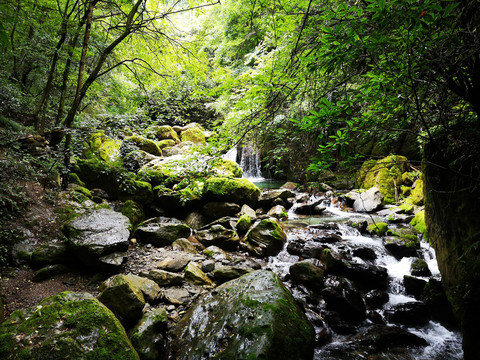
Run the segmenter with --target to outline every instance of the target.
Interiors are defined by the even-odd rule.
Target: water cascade
[[[249,144],[242,147],[241,152],[240,167],[244,170],[243,176],[251,180],[259,181],[264,179],[262,175],[260,163],[260,157],[258,149],[252,145]]]

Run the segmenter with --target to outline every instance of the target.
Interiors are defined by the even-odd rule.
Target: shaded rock
[[[427,306],[431,315],[432,319],[451,325],[456,325],[456,320],[453,314],[452,306],[445,293],[441,281],[431,278],[425,286],[421,295],[421,299]]]
[[[386,268],[379,266],[364,264],[349,263],[344,267],[343,271],[346,277],[353,281],[358,285],[364,289],[368,290],[375,289],[385,289],[388,285],[389,280],[388,276],[388,272]]]
[[[164,222],[151,221],[149,220],[139,225],[135,232],[135,236],[139,242],[148,243],[159,247],[172,244],[176,239],[189,237],[191,233],[191,230],[189,226],[185,224],[181,224]]]
[[[359,193],[358,198],[354,201],[353,208],[356,212],[373,212],[379,209],[382,205],[383,196],[377,187],[373,187],[366,191]]]
[[[157,284],[161,286],[171,286],[178,285],[182,284],[184,279],[183,274],[180,274],[167,271],[158,269],[150,269],[149,271],[145,271],[141,272],[141,276],[142,276],[154,281]]]
[[[159,309],[155,309],[144,314],[138,323],[132,329],[129,334],[130,341],[142,360],[152,360],[159,359],[165,352],[166,345],[167,315],[166,311],[163,307]]]
[[[189,239],[181,238],[176,240],[172,243],[172,247],[174,250],[181,251],[187,253],[193,254],[197,254],[199,249],[203,249],[204,247],[203,245],[197,242],[193,242],[189,240],[193,237],[189,237]]]
[[[423,276],[427,277],[432,275],[427,263],[422,259],[418,258],[414,259],[413,260],[410,267],[410,271],[412,276]]]
[[[326,302],[327,308],[337,312],[342,320],[353,323],[358,323],[362,321],[366,318],[366,307],[363,299],[359,292],[354,289],[349,283],[345,281],[335,288],[330,287],[322,290],[321,295]]]
[[[70,270],[68,267],[62,264],[52,264],[54,265],[49,265],[36,271],[32,280],[37,282],[46,280],[51,278],[57,275],[68,273]]]
[[[414,277],[415,276],[404,275],[403,282],[405,289],[406,293],[415,296],[417,299],[422,293],[424,288],[427,283],[425,280]]]
[[[292,191],[288,189],[277,189],[275,190],[271,190],[263,191],[260,196],[258,205],[261,207],[270,208],[274,205],[275,201],[279,199],[284,201],[288,199],[289,198],[294,198],[296,194]]]
[[[286,235],[276,219],[264,219],[257,223],[250,229],[245,238],[245,244],[249,253],[258,257],[277,255],[283,247],[286,240]]]
[[[196,230],[201,228],[206,225],[208,221],[204,215],[202,213],[198,212],[192,212],[187,215],[187,216],[185,220],[185,223],[193,229]]]
[[[168,257],[161,261],[157,264],[157,268],[170,272],[177,272],[182,271],[191,260],[191,256],[190,256],[186,254],[178,253],[172,258],[173,257]]]
[[[68,239],[68,244],[73,254],[81,260],[85,265],[95,267],[102,267],[98,260],[102,256],[119,251],[125,251],[128,249],[130,232],[129,231],[130,222],[128,218],[120,213],[107,209],[100,209],[78,217],[64,226],[63,230]]]
[[[426,340],[403,329],[397,326],[377,325],[373,325],[361,331],[351,339],[349,339],[363,345],[367,345],[379,350],[386,350],[392,347],[424,346],[428,345]]]
[[[374,250],[370,248],[364,247],[360,248],[358,248],[353,250],[352,252],[353,256],[359,257],[360,258],[364,260],[368,260],[372,261],[376,259],[378,257],[377,256]]]
[[[326,208],[325,207],[321,205],[323,203],[324,199],[320,199],[312,202],[302,203],[304,204],[299,204],[294,210],[296,214],[305,215],[319,215],[323,213],[323,212]]]
[[[127,252],[117,251],[119,252],[114,252],[103,256],[98,259],[98,270],[107,273],[112,273],[118,271],[126,260],[127,256]]]
[[[392,236],[388,236],[383,239],[384,246],[395,258],[400,259],[404,257],[418,257],[418,252],[420,245],[418,241],[410,240]]]
[[[86,293],[78,293],[65,292],[46,298],[35,308],[16,311],[0,326],[0,359],[29,359],[34,360],[57,359],[99,359],[106,358],[113,354],[119,359],[128,360],[139,360],[138,356],[127,337],[123,327],[110,310],[91,295]]]
[[[315,258],[320,259],[324,250],[327,248],[321,244],[315,242],[307,241],[299,239],[295,239],[297,240],[290,241],[287,246],[287,250],[290,254],[300,256],[304,258]]]
[[[368,308],[371,309],[376,309],[380,308],[389,301],[389,295],[385,291],[377,290],[371,290],[365,295],[364,299]]]
[[[256,219],[257,219],[255,210],[254,210],[249,206],[245,204],[241,207],[240,215],[248,215],[253,223],[254,221],[255,223]]]
[[[343,261],[342,260],[341,254],[331,250],[327,248],[322,251],[319,258],[325,266],[326,268],[327,273],[332,274],[342,272],[345,267],[345,265]]]
[[[65,243],[54,243],[50,244],[46,244],[42,245],[31,253],[31,261],[33,265],[38,267],[48,265],[58,264],[65,263],[69,261],[68,256],[68,245]]]
[[[132,225],[133,226],[135,226],[141,222],[145,220],[145,214],[142,206],[134,201],[132,200],[127,200],[124,204],[121,209],[121,213],[127,217]]]
[[[195,235],[199,242],[206,246],[215,246],[219,247],[223,249],[234,249],[239,245],[240,239],[235,231],[227,229],[221,225],[212,225],[209,229],[197,231]]]
[[[220,218],[210,223],[199,229],[200,230],[206,230],[210,228],[215,225],[220,225],[227,229],[231,230],[235,230],[236,224],[238,220],[237,218],[233,217],[226,216],[221,218]]]
[[[323,287],[324,271],[322,267],[318,266],[311,261],[305,260],[304,261],[300,261],[290,266],[289,271],[292,281],[297,284],[303,284],[310,288],[315,289],[319,289]]]
[[[234,203],[224,202],[210,202],[205,204],[203,208],[203,213],[209,220],[213,220],[221,218],[227,216],[233,216],[240,212],[240,206]]]
[[[215,261],[213,260],[206,260],[202,262],[201,270],[206,273],[211,272],[215,270]]]
[[[212,287],[213,283],[207,276],[195,263],[191,262],[190,262],[184,270],[184,276],[185,280],[192,284],[197,285],[208,285]]]
[[[242,267],[236,266],[221,266],[214,270],[214,277],[216,281],[220,284],[237,278],[253,271],[253,269],[249,268]]]
[[[427,324],[430,319],[428,308],[423,302],[407,302],[407,303],[394,304],[391,308],[385,311],[385,316],[388,320],[388,321],[408,326],[423,326]]]
[[[246,233],[249,229],[252,223],[252,220],[249,215],[245,214],[244,214],[240,216],[237,222],[236,227],[237,231],[241,233]]]
[[[170,345],[170,357],[178,359],[201,359],[207,354],[211,357],[243,359],[251,358],[280,359],[312,359],[313,355],[314,332],[311,325],[296,304],[293,298],[283,285],[276,274],[266,271],[256,271],[222,285],[195,304],[182,319],[173,331],[173,340]]]
[[[145,305],[145,298],[140,288],[137,287],[131,277],[124,275],[116,275],[104,281],[103,290],[98,297],[99,300],[109,308],[126,327],[128,327],[136,323],[142,315],[142,311]]]

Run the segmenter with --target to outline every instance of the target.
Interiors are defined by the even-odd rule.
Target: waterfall
[[[249,144],[241,147],[240,151],[235,147],[229,150],[223,157],[223,158],[231,160],[237,162],[238,152],[240,153],[239,165],[243,171],[243,177],[248,179],[257,181],[265,179],[262,175],[260,163],[260,156],[258,150],[253,145]]]

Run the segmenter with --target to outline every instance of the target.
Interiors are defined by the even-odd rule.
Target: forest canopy
[[[241,0],[237,1],[79,0],[18,0],[0,2],[0,39],[2,67],[0,71],[0,113],[38,130],[58,128],[95,127],[105,122],[116,128],[129,125],[144,126],[150,122],[171,123],[200,122],[225,134],[227,143],[255,141],[261,150],[267,167],[275,177],[314,176],[326,170],[338,170],[370,156],[402,152],[414,159],[420,159],[419,147],[425,142],[435,142],[436,133],[446,131],[452,135],[452,143],[462,147],[464,137],[476,135],[480,105],[478,6],[477,1],[417,1],[405,0],[383,1]]]

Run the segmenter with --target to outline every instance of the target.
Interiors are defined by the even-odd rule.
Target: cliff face
[[[425,178],[426,220],[429,241],[435,247],[439,268],[442,275],[442,282],[460,324],[464,338],[463,345],[466,359],[480,359],[480,348],[477,343],[478,339],[478,327],[480,323],[480,181],[480,158],[472,150],[471,144],[464,147],[452,144],[450,138],[446,136],[434,144],[430,144],[425,147],[425,160],[424,172]]]

